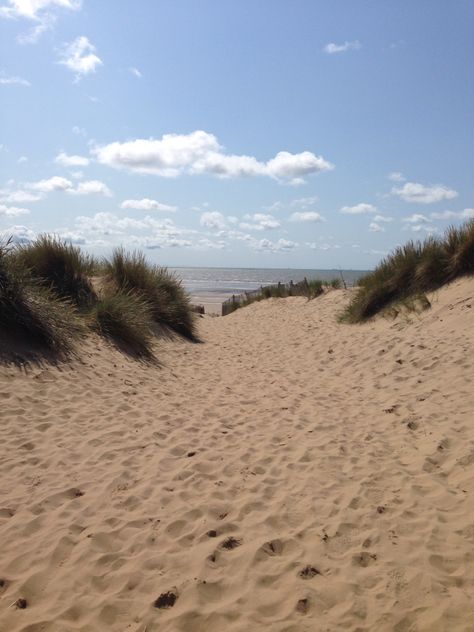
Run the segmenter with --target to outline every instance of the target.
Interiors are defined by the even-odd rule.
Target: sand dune
[[[200,331],[205,344],[163,342],[157,351],[163,366],[149,367],[128,359],[111,348],[87,344],[79,360],[59,367],[0,367],[0,631],[5,632],[115,631],[119,632],[378,631],[474,631],[474,280],[462,280],[432,296],[432,309],[412,318],[380,319],[362,326],[340,325],[335,317],[349,297],[340,290],[310,302],[302,298],[260,302],[224,318],[202,318]]]

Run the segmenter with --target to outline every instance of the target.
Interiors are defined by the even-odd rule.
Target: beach
[[[462,279],[429,295],[431,309],[390,318],[379,317],[359,326],[339,323],[337,317],[348,302],[352,290],[332,290],[311,301],[301,297],[265,300],[223,317],[199,318],[200,343],[161,339],[156,345],[157,364],[134,361],[93,336],[81,346],[77,358],[61,364],[0,365],[0,632],[217,632],[452,631],[473,631],[474,614],[474,279]]]

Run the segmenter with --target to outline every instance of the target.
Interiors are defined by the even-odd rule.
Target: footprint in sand
[[[352,562],[354,566],[359,566],[364,568],[368,566],[377,560],[377,555],[373,554],[363,551],[353,556]]]
[[[178,590],[174,586],[171,590],[163,593],[157,598],[153,604],[155,608],[162,609],[166,609],[170,608],[174,606],[179,596]]]
[[[322,574],[318,569],[313,566],[309,565],[308,565],[304,568],[298,573],[299,577],[306,580],[314,577],[317,575],[322,575]]]
[[[221,548],[228,550],[231,550],[236,548],[242,544],[242,543],[241,539],[234,538],[233,536],[230,536],[224,540],[221,544]]]

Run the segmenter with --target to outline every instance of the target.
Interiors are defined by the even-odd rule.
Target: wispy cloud
[[[0,85],[13,85],[30,87],[31,83],[27,80],[21,77],[7,75],[4,71],[0,71]]]
[[[362,45],[357,39],[353,41],[346,41],[342,44],[337,44],[333,42],[328,43],[324,48],[323,51],[328,54],[344,53],[350,50],[357,50],[361,49]]]
[[[394,182],[404,182],[406,179],[401,172],[397,171],[395,171],[388,174],[388,179]]]
[[[140,70],[135,67],[130,67],[129,70],[129,72],[138,78],[142,78],[143,75],[142,74]]]
[[[240,223],[239,227],[245,230],[255,230],[259,231],[264,230],[270,230],[275,229],[281,226],[280,221],[270,214],[254,213],[256,214],[246,214],[243,219],[247,221]]]
[[[444,210],[446,211],[436,213],[436,212],[431,213],[430,216],[433,219],[439,220],[460,219],[469,219],[474,218],[474,208],[467,208],[459,212],[455,212],[448,210]]]
[[[17,37],[17,41],[21,44],[29,44],[36,43],[43,33],[53,28],[57,20],[56,11],[60,9],[73,10],[79,10],[82,5],[82,0],[8,0],[8,4],[0,6],[0,18],[18,19],[23,19],[37,23],[31,29]]]

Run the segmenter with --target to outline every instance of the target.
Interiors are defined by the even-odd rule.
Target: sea
[[[311,269],[264,268],[230,268],[208,267],[178,267],[169,269],[175,273],[182,281],[183,286],[195,300],[201,298],[209,302],[219,302],[230,296],[255,289],[267,285],[300,281],[305,278],[309,280],[313,279],[330,280],[334,278],[341,279],[341,274],[348,287],[355,285],[358,279],[365,274],[367,270]]]

